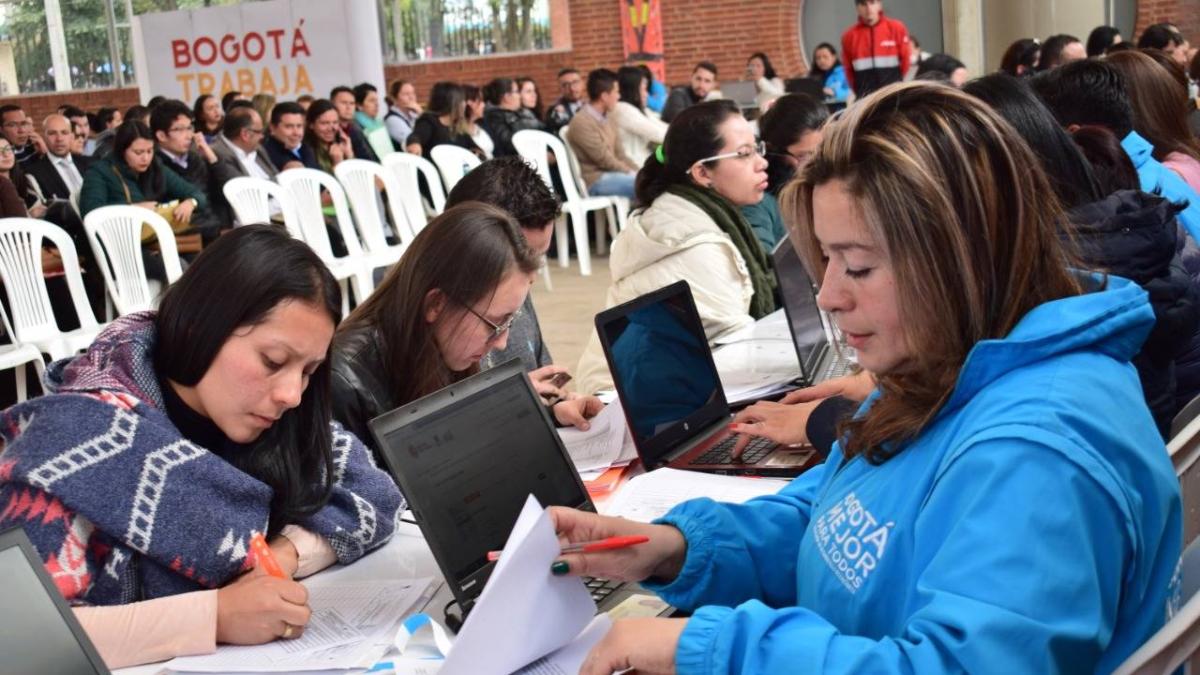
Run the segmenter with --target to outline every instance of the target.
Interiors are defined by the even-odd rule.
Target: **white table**
[[[307,585],[317,585],[361,581],[375,581],[398,580],[431,577],[436,580],[437,590],[429,601],[413,611],[427,611],[440,621],[442,608],[453,598],[418,527],[410,523],[400,523],[399,527],[391,540],[383,547],[348,566],[336,565],[302,581]],[[114,670],[114,675],[153,675],[163,671],[164,662]]]

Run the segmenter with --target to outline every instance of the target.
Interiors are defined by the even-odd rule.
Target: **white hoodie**
[[[649,208],[631,215],[627,227],[613,242],[609,264],[613,280],[606,297],[606,307],[612,307],[681,280],[689,282],[709,342],[753,323],[749,310],[753,287],[743,258],[730,239],[702,209],[681,197],[667,193],[655,200]],[[589,393],[612,388],[612,379],[597,335],[593,332],[576,371],[579,391]]]

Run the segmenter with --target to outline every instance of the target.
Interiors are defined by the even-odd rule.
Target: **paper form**
[[[518,671],[516,675],[577,675],[590,651],[610,630],[612,622],[607,614],[599,614],[592,621],[573,641],[555,652],[532,663]]]
[[[391,642],[392,629],[419,600],[430,584],[429,578],[405,581],[365,582],[334,584],[309,585],[309,606],[314,610],[303,635],[295,640],[281,640],[254,646],[221,645],[214,654],[176,658],[164,665],[171,672],[289,672],[369,667],[381,658]]]
[[[593,619],[596,609],[589,593],[580,578],[552,576],[550,566],[560,553],[560,546],[548,514],[531,494],[528,499],[504,547],[504,552],[459,634],[440,672],[444,675],[477,675],[487,673],[511,673],[566,645],[576,638]]]
[[[586,432],[573,427],[557,429],[559,434],[577,470],[581,473],[594,470],[604,470],[613,465],[620,457],[627,426],[622,409],[618,401],[607,406],[590,421],[590,427]]]
[[[792,338],[790,329],[784,309],[781,308],[761,318],[750,325],[718,337],[713,341],[715,345],[725,345],[737,342],[757,340],[782,340],[791,343]]]
[[[705,497],[721,502],[742,503],[754,497],[776,493],[789,482],[785,480],[711,474],[662,468],[632,478],[616,492],[602,510],[607,515],[617,516],[640,522],[650,522],[663,516],[675,506],[690,499]]]

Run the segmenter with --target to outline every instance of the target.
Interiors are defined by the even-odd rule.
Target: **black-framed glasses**
[[[469,312],[487,325],[491,329],[491,333],[488,338],[489,343],[494,342],[511,329],[514,322],[521,314],[521,310],[519,309],[508,317],[504,322],[497,324],[484,316],[465,303],[456,301]]]
[[[691,168],[700,165],[723,159],[729,159],[733,158],[744,159],[748,159],[755,156],[762,157],[766,157],[766,143],[763,141],[759,141],[754,144],[742,146],[735,151],[712,156],[698,160],[693,164]]]

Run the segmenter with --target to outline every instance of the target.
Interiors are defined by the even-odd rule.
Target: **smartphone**
[[[572,380],[572,376],[567,372],[560,372],[553,376],[549,383],[554,386],[560,388]]]

